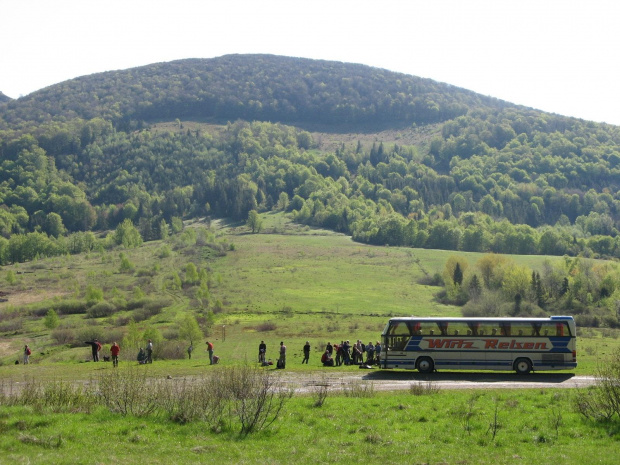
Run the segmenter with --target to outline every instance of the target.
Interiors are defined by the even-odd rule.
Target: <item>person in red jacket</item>
[[[116,367],[118,366],[118,356],[120,352],[120,347],[115,341],[111,346],[110,350],[112,358],[113,366]]]
[[[209,341],[206,342],[210,361],[211,366],[212,365],[214,364],[213,353],[214,348],[213,344]]]

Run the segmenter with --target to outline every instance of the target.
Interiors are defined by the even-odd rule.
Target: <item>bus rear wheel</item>
[[[420,373],[426,373],[424,374],[432,373],[434,370],[434,363],[432,359],[428,357],[423,357],[418,360],[417,364],[417,368]]]
[[[514,368],[517,374],[522,374],[522,375],[530,373],[532,369],[532,364],[530,360],[524,358],[520,358],[516,360],[514,364]]]

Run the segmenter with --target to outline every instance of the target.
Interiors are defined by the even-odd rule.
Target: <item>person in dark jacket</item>
[[[93,361],[98,363],[99,359],[99,358],[98,354],[101,349],[101,343],[96,339],[92,341],[85,341],[85,345],[86,344],[91,346]]]
[[[303,347],[303,349],[304,357],[302,361],[302,365],[305,361],[306,364],[308,364],[311,347],[311,346],[308,340]]]

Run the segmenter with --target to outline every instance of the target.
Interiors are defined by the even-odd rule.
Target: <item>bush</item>
[[[81,344],[86,341],[91,341],[95,339],[104,340],[104,332],[102,327],[98,326],[87,326],[79,330],[77,334],[78,344]]]
[[[54,307],[58,314],[63,315],[85,314],[88,308],[88,304],[86,302],[77,300],[65,300],[65,301],[54,302]]]
[[[87,314],[87,318],[99,318],[106,317],[110,316],[116,312],[116,309],[114,305],[106,301],[102,301],[97,303],[88,309]]]
[[[71,329],[67,328],[56,328],[51,334],[52,339],[58,344],[62,345],[71,343],[76,342],[75,332]]]
[[[0,325],[0,333],[15,333],[21,331],[23,327],[23,322],[21,318],[17,318],[15,319],[3,321]]]
[[[175,360],[184,359],[186,355],[186,348],[184,344],[179,341],[162,341],[154,346],[153,354],[153,358],[160,360]]]
[[[610,421],[613,419],[620,420],[620,349],[616,349],[609,360],[601,365],[598,369],[596,385],[592,388],[588,388],[578,391],[575,402],[577,411],[586,418],[597,421]]]

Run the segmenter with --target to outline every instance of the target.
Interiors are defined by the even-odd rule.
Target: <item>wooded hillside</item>
[[[80,250],[67,235],[111,229],[128,220],[137,226],[144,240],[160,237],[160,226],[178,218],[212,215],[245,219],[251,210],[263,211],[278,208],[291,212],[296,221],[344,232],[356,240],[373,244],[503,253],[620,257],[620,193],[620,128],[544,113],[429,80],[360,65],[262,55],[234,55],[208,60],[183,60],[73,79],[0,105],[0,235],[0,263],[8,263],[37,256]],[[315,127],[327,128],[331,133],[366,132],[365,141],[343,143],[335,150],[322,151]],[[393,128],[391,141],[369,136],[369,132]],[[398,135],[406,130],[418,133],[417,143],[409,144]],[[170,131],[154,130],[156,121],[175,121]],[[191,122],[225,122],[220,129]]]

